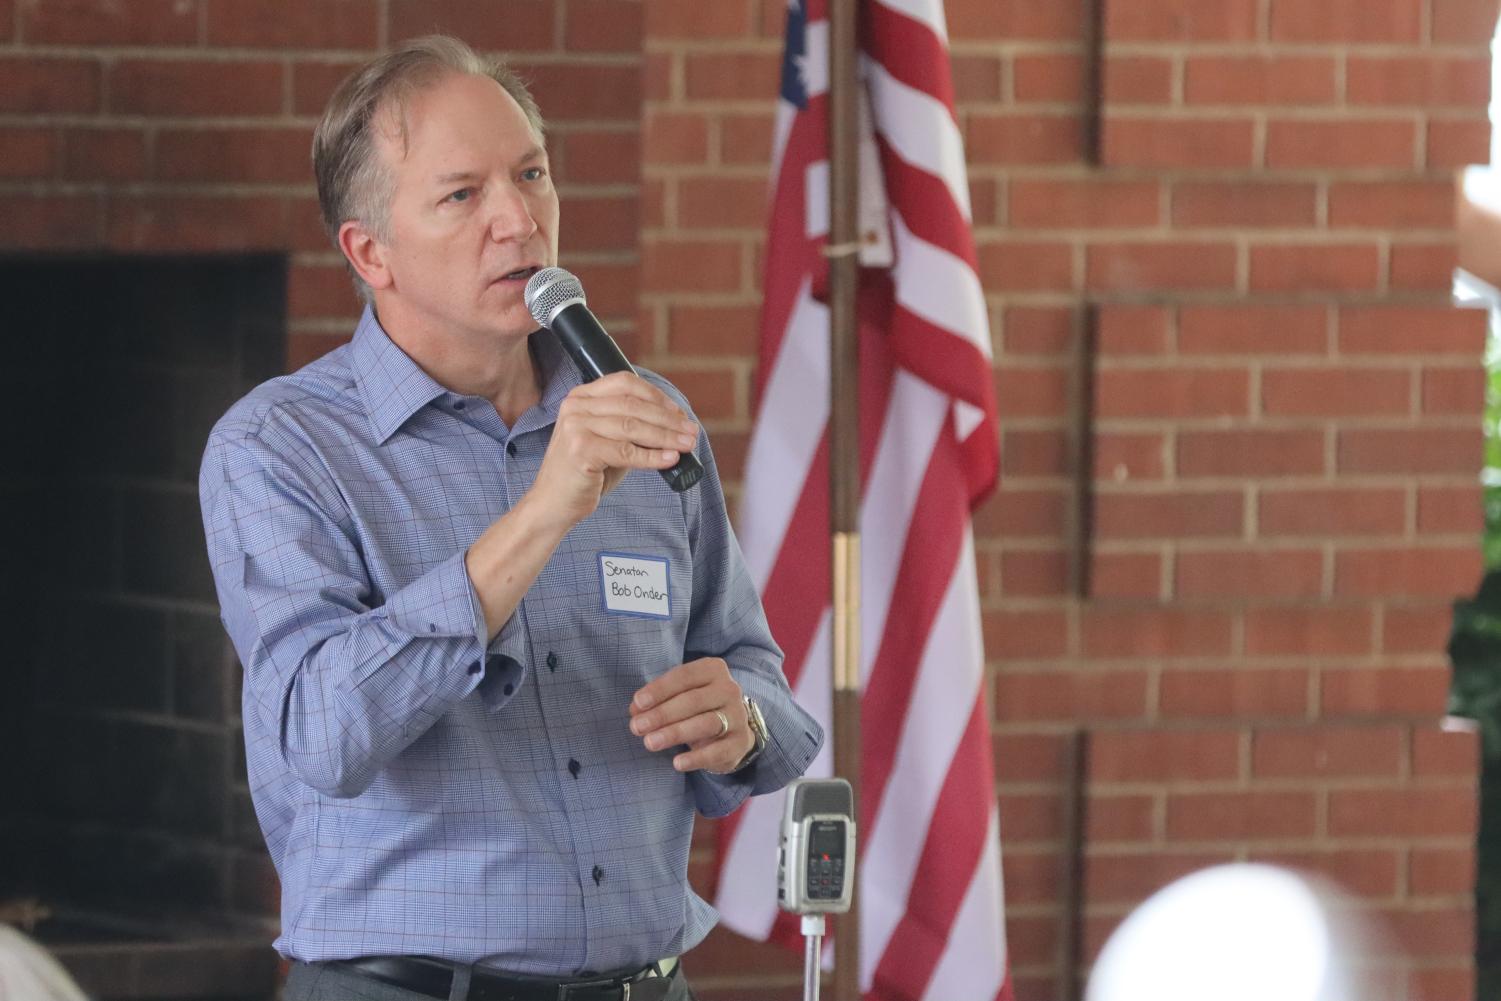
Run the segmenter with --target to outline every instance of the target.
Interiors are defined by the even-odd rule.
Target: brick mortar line
[[[1466,102],[1439,104],[1418,101],[1348,104],[1336,100],[1329,102],[1215,102],[1201,101],[1191,102],[1174,100],[1169,102],[1149,101],[1113,102],[1102,109],[1106,117],[1121,120],[1144,117],[1148,112],[1155,112],[1155,118],[1196,119],[1214,112],[1219,120],[1238,120],[1239,116],[1256,113],[1287,116],[1291,118],[1321,114],[1356,121],[1398,112],[1420,112],[1454,116],[1477,116],[1478,108]],[[1029,111],[1078,115],[1083,108],[1076,102],[1046,101],[964,101],[957,108],[960,115],[990,110]]]
[[[1396,120],[1421,125],[1424,120],[1455,121],[1488,121],[1486,108],[1472,109],[1413,105],[1342,107],[1330,106],[1206,105],[1133,105],[1109,109],[1106,119],[1119,121],[1163,120],[1236,124],[1262,116],[1275,119],[1277,123],[1296,122],[1327,124],[1332,120],[1338,123],[1362,124],[1386,122]],[[1161,114],[1164,110],[1172,112],[1168,115]]]
[[[1103,245],[1124,240],[1141,245],[1200,242],[1205,243],[1244,244],[1247,249],[1258,249],[1263,246],[1322,246],[1337,243],[1374,243],[1397,236],[1424,239],[1457,235],[1454,227],[1388,227],[1315,224],[1307,227],[1256,228],[1221,226],[1201,226],[1187,227],[1166,223],[1150,227],[1097,227],[1009,228],[977,227],[974,232],[977,245],[1003,244],[1009,240],[1044,240],[1048,238],[1082,240],[1088,245]]]
[[[1087,851],[1086,855],[1091,858],[1117,860],[1141,857],[1168,848],[1195,854],[1231,849],[1251,851],[1273,850],[1321,853],[1355,848],[1396,851],[1413,848],[1423,849],[1447,846],[1429,843],[1441,841],[1454,842],[1460,835],[1376,835],[1322,834],[1305,836],[1271,836],[1263,838],[1253,836],[1229,835],[1222,839],[1193,840],[1165,837],[1161,842],[1129,841],[1104,841],[1105,847]],[[1432,895],[1421,899],[1431,899],[1447,895]]]
[[[1182,555],[1233,555],[1267,552],[1285,554],[1289,552],[1323,552],[1325,546],[1333,546],[1333,555],[1345,555],[1373,548],[1390,549],[1393,542],[1424,542],[1439,546],[1449,543],[1459,545],[1474,540],[1474,533],[1451,532],[1450,533],[1390,534],[1370,534],[1366,536],[1341,536],[1334,540],[1323,534],[1299,536],[1283,533],[1238,534],[1234,536],[1197,536],[1190,540],[1171,536],[1175,551]],[[1197,599],[1183,599],[1174,601],[1174,608],[1193,605]],[[1282,599],[1295,603],[1300,596],[1290,594]],[[1149,492],[1135,497],[1157,497]],[[1112,497],[1126,497],[1130,494],[1112,494]],[[1247,503],[1247,512],[1254,507]],[[1155,536],[1168,540],[1170,536]]]
[[[1430,241],[1437,237],[1455,234],[1452,229],[1437,227],[1394,230],[1387,228],[1321,228],[1270,229],[1249,233],[1244,229],[1228,230],[1216,228],[1173,229],[1160,227],[1132,229],[1059,228],[1051,229],[1003,229],[986,226],[972,231],[979,247],[1021,242],[1082,244],[1088,247],[1123,245],[1134,247],[1165,247],[1184,244],[1255,249],[1287,247],[1328,247],[1352,244],[1356,246],[1375,245],[1395,234],[1416,233],[1418,240]],[[1167,291],[1201,292],[1215,289],[1185,288]],[[1315,290],[1319,294],[1349,292],[1341,289]],[[1269,289],[1260,294],[1274,295],[1283,290]],[[1437,294],[1429,293],[1436,300]]]
[[[305,186],[279,182],[170,181],[166,180],[122,182],[79,182],[46,180],[41,182],[0,182],[0,196],[23,195],[30,194],[39,198],[96,195],[125,198],[179,196],[188,199],[201,196],[275,196],[314,200],[316,192],[311,179]]]
[[[640,185],[628,182],[593,183],[589,182],[564,182],[557,185],[556,189],[565,209],[567,205],[566,199],[583,197],[598,198],[639,199],[641,195]]]
[[[639,298],[644,305],[673,304],[695,306],[718,306],[722,307],[745,306],[760,306],[763,298],[758,294],[748,293],[744,291],[724,292],[716,291],[689,291],[680,293],[654,292],[643,292]],[[749,358],[756,348],[755,344],[749,344],[745,353]]]
[[[1207,353],[1177,354],[1145,352],[1121,352],[1100,355],[1096,371],[1158,371],[1166,369],[1248,371],[1405,371],[1418,372],[1426,368],[1461,369],[1470,368],[1478,373],[1484,368],[1480,359],[1468,359],[1455,355],[1421,355],[1414,353],[1373,354],[1360,352],[1323,354],[1302,353],[1268,354]],[[1022,368],[1055,368],[1067,361],[1067,356],[1060,356],[1059,362],[1049,365],[1023,365]],[[1314,414],[1305,416],[1338,418],[1340,414]],[[1254,419],[1261,420],[1277,415],[1255,414]],[[1356,414],[1351,416],[1363,417],[1380,416],[1370,414]]]
[[[1086,795],[1099,795],[1108,788],[1110,796],[1137,796],[1148,793],[1191,798],[1202,795],[1252,795],[1262,792],[1407,792],[1414,791],[1463,792],[1474,788],[1474,777],[1450,776],[1423,776],[1403,777],[1394,772],[1382,775],[1350,776],[1259,776],[1252,771],[1245,778],[1213,780],[1171,779],[1135,779],[1119,781],[1094,780],[1086,783]],[[1323,721],[1314,721],[1292,729],[1319,730]],[[1427,835],[1436,839],[1455,838],[1461,835]],[[1401,784],[1393,785],[1393,779],[1402,778]],[[1360,837],[1381,837],[1375,834]]]
[[[1284,58],[1376,58],[1489,59],[1489,38],[1480,43],[1371,42],[1366,43],[1337,40],[1302,42],[1268,40],[1249,42],[1205,40],[1129,41],[1107,41],[1103,49],[1103,58],[1108,61],[1112,57],[1156,57],[1165,59]]]
[[[1314,663],[1308,657],[1291,664],[1286,661],[1297,655],[1285,655],[1281,664],[1274,658],[1228,652],[1214,657],[1159,655],[1131,658],[1062,654],[1050,659],[990,657],[988,661],[999,671],[1064,675],[1133,672],[1157,668],[1164,676],[1179,672],[1227,671],[1226,661],[1233,661],[1238,668],[1254,667],[1266,670],[1293,671],[1306,667],[1315,672],[1432,670],[1435,660],[1419,661],[1412,655],[1366,653]],[[1230,722],[1260,728],[1283,725],[1341,724],[1358,725],[1410,721],[1411,717],[1392,718],[1325,714],[1316,709],[1317,715],[1267,715],[1243,717],[1209,714],[1175,714],[1148,719],[1143,713],[1125,717],[1091,719],[1095,731],[1156,732],[1158,728],[1188,727],[1188,732],[1211,727],[1218,733]],[[997,726],[1027,726],[1054,721],[1044,718],[999,721]],[[1055,605],[1038,608],[990,608],[986,611],[1018,612],[1054,610]],[[1234,609],[1201,608],[1197,611],[1230,614]],[[1179,604],[1164,606],[1175,611],[1196,610]],[[1113,610],[1107,602],[1096,610],[1107,615]],[[1422,655],[1433,659],[1436,654]]]
[[[1371,416],[1346,416],[1315,415],[1304,417],[1277,417],[1254,421],[1246,414],[1227,415],[1143,417],[1101,417],[1097,423],[1101,429],[1113,432],[1162,430],[1164,425],[1171,424],[1177,431],[1230,430],[1316,430],[1325,425],[1332,425],[1336,431],[1459,430],[1479,430],[1473,416],[1441,414],[1427,416],[1421,428],[1413,428],[1410,422],[1402,422],[1398,418],[1411,415]],[[1394,475],[1420,477],[1425,476],[1456,476],[1457,472],[1439,470],[1410,473],[1350,472],[1352,477]],[[1228,427],[1227,420],[1244,422]]]
[[[746,37],[725,37],[696,39],[682,38],[665,38],[658,36],[646,36],[642,42],[643,55],[668,55],[697,54],[722,56],[727,55],[762,55],[773,56],[780,60],[783,53],[783,40]]]
[[[735,245],[744,247],[747,240],[756,235],[764,235],[764,229],[735,229],[720,227],[699,227],[680,225],[674,228],[643,230],[639,233],[643,249],[649,247],[684,242],[713,242],[728,246]]]
[[[1241,294],[1232,286],[1205,289],[1195,288],[1161,287],[1126,290],[1074,287],[1030,291],[986,290],[987,302],[996,308],[1053,306],[1060,307],[1090,304],[1101,306],[1137,306],[1160,305],[1166,300],[1179,305],[1194,306],[1235,305],[1258,306],[1307,306],[1322,305],[1349,308],[1389,306],[1396,308],[1434,305],[1436,290],[1391,290],[1384,294],[1371,290],[1259,290],[1249,294]]]
[[[293,68],[298,62],[347,63],[351,69],[376,55],[381,50],[374,48],[335,48],[241,47],[210,45],[202,47],[134,45],[24,44],[0,46],[0,61],[32,59],[71,59],[92,60],[112,65],[122,60],[150,62],[270,63]],[[546,50],[503,50],[479,49],[480,55],[503,54],[509,64],[524,69],[532,65],[604,66],[633,67],[642,65],[643,53],[633,51],[615,53],[593,50],[573,50],[560,47]]]
[[[1238,423],[1227,425],[1224,417],[1175,418],[1171,417],[1126,417],[1103,419],[1098,422],[1100,430],[1110,433],[1160,433],[1169,427],[1180,432],[1222,431],[1226,432],[1277,431],[1401,430],[1410,428],[1405,424],[1379,426],[1363,425],[1330,424],[1328,420],[1279,418],[1251,423],[1249,417],[1243,415],[1234,417]],[[1066,415],[1060,415],[1007,417],[1008,430],[1039,431],[1063,430],[1067,428]],[[1428,477],[1457,477],[1458,471],[1433,471],[1414,473],[1349,473],[1353,478],[1394,476],[1419,478]],[[1271,476],[1286,479],[1322,475],[1294,473],[1282,474],[1264,474],[1229,476],[1222,474],[1206,474],[1192,479],[1241,479]],[[1426,425],[1420,430],[1477,430],[1472,420],[1463,424],[1446,424]]]
[[[1275,492],[1290,492],[1296,490],[1324,490],[1362,492],[1377,489],[1394,489],[1410,487],[1439,486],[1443,484],[1414,484],[1412,478],[1407,476],[1391,481],[1366,482],[1358,475],[1352,477],[1362,482],[1346,485],[1343,480],[1333,481],[1319,474],[1264,475],[1231,477],[1220,475],[1197,477],[1185,477],[1180,473],[1177,479],[1164,478],[1146,481],[1149,485],[1161,487],[1179,487],[1190,483],[1196,488],[1211,490],[1244,487],[1249,483],[1260,489]],[[1447,486],[1473,489],[1478,496],[1481,488],[1472,474],[1429,474],[1449,476]],[[1059,490],[1066,489],[1072,481],[1058,478],[1024,477],[1014,475],[1007,478],[1008,483],[1015,484],[1017,480],[1042,482]],[[1114,481],[1104,477],[1097,477],[1097,486],[1111,486]],[[1102,540],[1100,545],[1107,545],[1108,540]]]
[[[702,162],[677,162],[644,160],[643,165],[643,177],[650,179],[672,180],[681,179],[712,179],[757,180],[770,184],[768,164],[755,163],[728,165],[719,165]]]
[[[982,161],[969,164],[970,178],[1006,180],[1036,183],[1074,183],[1103,188],[1119,185],[1154,183],[1169,185],[1189,183],[1212,183],[1226,186],[1250,184],[1291,186],[1303,184],[1351,183],[1346,175],[1355,170],[1363,174],[1381,173],[1375,180],[1384,183],[1429,182],[1453,181],[1453,170],[1445,168],[1380,167],[1358,168],[1328,167],[1256,167],[1210,168],[1188,166],[1163,168],[1133,165],[1099,168],[1072,161],[1053,165],[1000,164]],[[1372,179],[1364,176],[1355,180],[1367,183]]]

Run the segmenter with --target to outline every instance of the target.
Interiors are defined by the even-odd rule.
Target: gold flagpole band
[[[833,658],[835,691],[859,691],[859,619],[860,597],[860,537],[858,532],[837,532],[832,535],[834,563],[833,596],[834,601]]]

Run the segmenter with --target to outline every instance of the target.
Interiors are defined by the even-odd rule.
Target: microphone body
[[[524,300],[537,323],[554,333],[586,383],[616,372],[636,372],[617,344],[587,306],[581,285],[575,276],[561,268],[549,267],[539,271],[527,282]],[[673,491],[682,492],[697,484],[704,474],[703,466],[692,452],[682,452],[674,467],[658,471]]]

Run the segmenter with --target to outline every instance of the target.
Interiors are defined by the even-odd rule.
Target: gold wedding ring
[[[720,724],[720,729],[715,735],[713,739],[719,739],[726,735],[730,729],[730,722],[728,716],[722,711],[717,709],[712,711],[718,717]]]

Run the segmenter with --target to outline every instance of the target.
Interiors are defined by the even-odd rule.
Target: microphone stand
[[[806,939],[804,971],[804,1001],[819,1001],[821,973],[821,943],[826,930],[824,914],[819,913],[801,915],[801,930]]]

